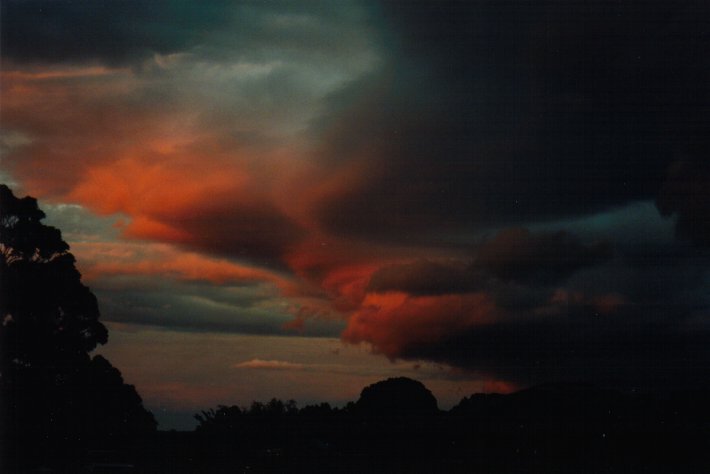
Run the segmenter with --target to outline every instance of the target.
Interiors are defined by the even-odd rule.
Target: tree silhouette
[[[131,435],[155,429],[155,419],[144,408],[134,387],[124,384],[119,371],[101,356],[90,357],[89,352],[108,340],[106,327],[100,323],[97,299],[83,283],[67,243],[63,241],[59,230],[40,222],[46,216],[38,207],[36,199],[29,197],[18,199],[6,185],[0,185],[0,394],[2,398],[4,437],[19,443],[22,449],[13,448],[12,455],[24,459],[14,459],[19,464],[29,460],[37,462],[46,457],[68,457],[82,447],[86,439]]]
[[[436,414],[438,410],[437,401],[433,395],[421,382],[404,377],[398,377],[381,381],[364,388],[356,405],[357,409],[363,414],[368,415],[386,416],[409,415],[419,414],[424,415]]]
[[[0,285],[0,311],[3,321],[0,331],[0,372],[3,376],[23,367],[72,364],[77,358],[83,358],[99,344],[107,343],[107,329],[98,321],[99,313],[96,297],[81,282],[79,273],[74,266],[75,260],[59,230],[41,223],[45,215],[38,207],[35,199],[28,197],[21,199],[16,198],[7,186],[0,185]]]
[[[437,410],[435,397],[421,382],[407,378],[393,378],[365,387],[358,401],[338,410],[325,403],[307,406],[296,412],[294,403],[274,399],[266,403],[254,402],[249,409],[221,406],[195,416],[200,423],[195,432],[184,437],[164,438],[166,445],[150,451],[160,467],[169,446],[172,458],[181,456],[174,465],[191,467],[182,472],[264,472],[425,473],[436,472],[459,473],[482,472],[500,473],[601,472],[660,473],[675,472],[710,472],[710,457],[707,449],[710,438],[710,417],[709,394],[706,390],[649,392],[626,392],[584,384],[544,384],[509,394],[473,394],[448,411]],[[157,468],[155,472],[176,471]]]
[[[213,433],[228,433],[236,431],[240,427],[240,423],[243,417],[243,411],[237,406],[230,406],[220,405],[215,409],[204,410],[199,414],[193,416],[199,423],[195,430],[198,432]]]

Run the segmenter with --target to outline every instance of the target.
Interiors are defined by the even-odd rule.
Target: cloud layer
[[[343,336],[349,342],[370,342],[376,350],[389,357],[434,360],[525,385],[549,381],[586,381],[635,388],[685,387],[703,383],[710,354],[703,343],[708,337],[706,289],[708,252],[685,246],[645,246],[641,237],[632,248],[618,243],[612,255],[610,244],[583,245],[571,235],[562,233],[535,234],[519,229],[506,229],[481,244],[472,261],[424,261],[386,266],[372,276],[360,308],[350,318]]]
[[[52,205],[54,225],[67,229],[82,272],[100,297],[105,318],[118,322],[205,331],[333,336],[368,345],[388,358],[437,361],[502,384],[522,385],[566,377],[619,385],[688,385],[701,381],[709,365],[708,209],[710,131],[706,112],[710,91],[707,25],[710,8],[696,1],[601,4],[465,2],[147,2],[9,1],[2,4],[2,172],[23,190]]]

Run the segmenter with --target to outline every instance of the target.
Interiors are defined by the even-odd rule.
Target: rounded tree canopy
[[[356,404],[357,410],[361,413],[366,415],[389,416],[420,414],[434,414],[438,412],[437,400],[429,390],[419,381],[404,377],[398,377],[378,382],[363,389],[359,399]]]

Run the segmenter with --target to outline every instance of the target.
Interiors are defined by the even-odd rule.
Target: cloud
[[[283,370],[301,370],[306,367],[302,364],[294,363],[285,361],[253,359],[248,361],[243,362],[233,365],[234,368],[247,369]]]
[[[383,17],[391,38],[385,50],[387,66],[331,98],[331,116],[318,123],[324,145],[321,158],[339,168],[353,161],[370,163],[357,185],[321,204],[318,214],[327,228],[338,235],[399,242],[443,240],[442,235],[494,226],[525,225],[542,220],[588,215],[639,200],[655,199],[675,154],[696,143],[692,159],[701,160],[709,140],[703,107],[710,91],[707,81],[698,80],[698,71],[707,69],[708,58],[700,54],[708,42],[696,20],[710,16],[710,8],[692,1],[640,6],[630,1],[608,5],[594,4],[579,6],[540,3],[499,5],[486,2],[383,2]],[[697,186],[686,190],[698,199],[703,197]]]
[[[273,262],[300,233],[299,226],[278,207],[270,187],[265,187],[266,176],[252,164],[257,160],[277,162],[277,158],[256,150],[246,150],[239,142],[219,145],[219,137],[189,137],[200,132],[188,124],[176,143],[164,138],[163,126],[179,128],[183,125],[162,124],[160,117],[125,117],[141,129],[114,130],[88,123],[85,133],[74,129],[75,136],[61,138],[68,142],[52,151],[40,140],[8,157],[17,175],[25,177],[26,186],[35,189],[41,195],[55,195],[71,202],[77,202],[94,211],[105,215],[119,213],[129,217],[123,231],[129,237],[172,242],[192,246],[214,253],[265,259]],[[30,173],[30,169],[55,169],[54,163],[66,161],[69,150],[88,158],[72,164],[58,173]],[[88,117],[68,117],[76,128],[94,119],[93,112]],[[15,121],[15,109],[12,104],[7,107],[10,126]],[[30,129],[39,126],[34,119],[28,117]],[[50,108],[64,106],[63,100],[56,104],[44,104]],[[72,107],[81,114],[81,104]],[[138,146],[133,141],[143,137]]]
[[[473,268],[463,262],[452,260],[441,262],[426,260],[420,260],[410,263],[392,264],[381,267],[372,275],[367,286],[367,292],[381,293],[391,291],[400,291],[416,295],[434,295],[471,292],[482,286]]]
[[[580,304],[568,304],[558,317],[542,317],[521,321],[502,322],[457,333],[438,344],[411,346],[400,356],[444,361],[457,366],[487,373],[524,385],[529,385],[549,381],[584,381],[624,388],[669,389],[696,387],[707,383],[704,375],[710,355],[705,343],[709,335],[706,328],[689,325],[685,308],[665,308],[624,306],[608,314],[599,313],[589,306]]]
[[[304,130],[320,110],[324,96],[373,67],[378,58],[369,36],[370,28],[360,7],[345,2],[335,8],[326,3],[305,8],[288,3],[255,4],[164,2],[148,5],[138,2],[80,3],[39,1],[3,3],[3,42],[8,60],[3,62],[3,136],[23,138],[6,142],[3,160],[10,176],[20,182],[27,193],[59,203],[78,203],[98,214],[124,216],[123,237],[170,242],[208,253],[238,258],[263,266],[284,268],[283,257],[304,237],[304,224],[312,224],[303,205],[308,188],[317,188],[321,173],[309,158]]]
[[[179,114],[169,103],[152,110],[144,104],[126,105],[127,98],[115,96],[114,88],[127,88],[138,103],[144,82],[139,78],[119,71],[106,77],[73,79],[70,83],[55,80],[35,82],[17,78],[10,80],[7,90],[27,92],[3,96],[4,126],[24,130],[31,138],[29,143],[15,148],[6,156],[6,165],[31,194],[77,203],[102,214],[120,213],[127,217],[123,232],[130,237],[172,242],[191,246],[206,251],[274,263],[285,248],[298,238],[300,227],[282,210],[274,189],[281,184],[271,171],[281,167],[287,175],[290,168],[279,165],[283,159],[257,145],[246,144],[244,139],[231,137],[232,129],[218,134],[205,130],[191,118],[193,113]],[[84,79],[93,83],[85,94]],[[28,113],[31,109],[43,113]],[[184,104],[174,106],[183,110]]]
[[[287,304],[280,300],[277,293],[271,288],[263,286],[249,287],[230,286],[211,289],[197,283],[153,281],[149,278],[124,277],[93,283],[91,288],[101,303],[102,321],[166,328],[185,332],[234,333],[267,335],[272,334],[289,335],[281,326],[292,318]],[[323,329],[314,324],[304,335],[322,335]],[[329,328],[329,334],[338,334],[338,328]]]
[[[258,4],[247,2],[159,0],[147,3],[137,0],[109,0],[100,2],[60,0],[10,0],[2,4],[2,55],[14,61],[31,62],[100,62],[111,65],[135,63],[154,54],[165,55],[198,50],[201,54],[218,58],[223,57],[229,45],[245,57],[259,55],[266,51],[315,49],[348,50],[358,31],[353,29],[353,16],[357,16],[357,4],[347,2],[337,8],[327,2],[311,3],[307,8],[288,2],[278,1]],[[336,43],[324,41],[331,32],[320,25],[320,20],[337,25],[344,41]],[[250,47],[256,44],[263,46],[257,50]]]
[[[158,276],[164,279],[174,279],[182,281],[207,282],[217,285],[245,285],[261,283],[268,283],[286,289],[290,284],[287,278],[262,269],[241,264],[222,258],[209,257],[195,252],[181,250],[172,245],[152,243],[100,242],[85,242],[72,245],[72,250],[81,260],[80,266],[84,276],[89,282],[101,279],[123,276]]]
[[[469,260],[425,261],[386,265],[373,274],[360,307],[352,313],[342,337],[348,343],[370,343],[375,351],[392,358],[436,361],[519,386],[544,382],[581,380],[624,387],[688,387],[701,382],[710,353],[701,342],[709,337],[707,321],[710,303],[703,289],[707,276],[707,254],[689,245],[654,243],[654,236],[637,235],[634,243],[618,244],[614,255],[609,244],[584,244],[567,232],[532,232],[520,228],[505,229],[479,245]]]
[[[524,385],[550,377],[617,378],[631,382],[656,380],[689,381],[706,367],[708,256],[706,252],[708,133],[704,107],[710,87],[702,77],[708,62],[703,22],[710,10],[694,1],[642,6],[627,0],[610,5],[498,4],[487,2],[269,3],[179,2],[9,2],[2,4],[3,174],[46,203],[78,205],[102,222],[73,227],[74,247],[110,321],[201,331],[284,335],[293,329],[323,336],[340,333],[346,342],[362,342],[393,359],[432,360],[476,372],[499,384]]]
[[[646,305],[634,303],[614,294],[594,296],[557,290],[546,303],[526,310],[511,311],[496,305],[490,295],[484,294],[413,297],[398,294],[396,302],[367,298],[363,308],[354,314],[342,336],[347,343],[369,342],[376,351],[394,359],[437,361],[483,375],[523,386],[550,381],[583,381],[627,388],[685,388],[702,384],[710,353],[705,342],[710,335],[707,329],[707,314],[699,320],[693,320],[691,307],[678,305]]]
[[[121,63],[138,56],[150,55],[155,52],[170,53],[195,44],[200,28],[220,21],[220,9],[214,8],[214,3],[201,10],[190,4],[181,9],[176,2],[162,1],[148,4],[138,1],[108,1],[104,2],[36,1],[11,0],[2,4],[2,52],[5,57],[29,61],[104,60],[109,63]],[[159,27],[164,20],[181,26],[173,30]]]
[[[565,232],[532,234],[525,228],[512,228],[501,231],[492,239],[484,243],[478,250],[477,265],[492,275],[501,279],[530,283],[547,284],[557,282],[566,278],[583,267],[595,265],[612,256],[609,244],[601,243],[585,246],[573,236]]]
[[[669,169],[667,178],[663,185],[657,201],[658,206],[664,215],[677,215],[677,232],[681,237],[688,238],[698,244],[706,247],[710,246],[710,182],[710,167],[707,162],[707,149],[690,157],[673,162]]]
[[[513,282],[536,286],[545,286],[562,281],[581,269],[599,264],[611,257],[612,251],[609,243],[582,244],[576,236],[564,231],[549,233],[532,233],[524,228],[507,228],[496,233],[494,237],[482,242],[475,251],[475,257],[467,260],[449,259],[437,261],[424,259],[406,263],[384,265],[371,275],[366,291],[371,292],[401,291],[414,295],[432,295],[469,293],[492,287],[497,282]]]
[[[490,324],[495,320],[496,308],[490,297],[484,293],[477,293],[466,295],[448,295],[432,297],[412,297],[402,293],[388,293],[383,295],[371,294],[366,297],[360,309],[350,316],[347,327],[341,336],[344,341],[352,343],[370,342],[375,350],[391,358],[396,358],[412,345],[438,344],[448,336],[474,326]]]

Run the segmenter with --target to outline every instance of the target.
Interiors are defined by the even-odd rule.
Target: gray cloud
[[[710,299],[708,293],[710,253],[686,242],[659,242],[654,235],[637,234],[631,242],[625,234],[614,245],[614,255],[609,245],[584,245],[574,235],[563,232],[533,233],[518,228],[504,230],[478,247],[478,253],[468,262],[445,261],[441,262],[420,261],[409,264],[385,267],[374,275],[368,288],[371,292],[404,291],[411,297],[396,310],[374,306],[359,315],[347,336],[369,340],[376,349],[393,358],[436,361],[523,386],[548,381],[583,381],[629,388],[687,388],[705,384],[710,358],[707,341],[710,336]],[[495,302],[495,309],[486,308],[491,319],[467,324],[465,319],[474,306],[452,315],[445,312],[458,311],[450,298],[459,294],[462,308],[466,308],[466,295],[485,294]],[[439,306],[426,300],[419,310],[417,296],[441,297]],[[606,228],[613,240],[613,220],[608,220]],[[426,328],[439,334],[432,338]]]
[[[203,57],[218,59],[239,57],[263,60],[273,59],[275,55],[323,52],[330,54],[358,54],[363,46],[357,20],[364,20],[364,11],[353,2],[310,2],[303,4],[284,1],[250,2],[234,2],[222,0],[195,1],[159,0],[148,2],[137,0],[107,0],[99,2],[88,0],[10,0],[2,4],[2,50],[4,57],[17,62],[100,62],[111,65],[134,64],[155,54],[168,54],[192,51]],[[336,34],[342,41],[328,41]]]
[[[609,244],[603,243],[584,245],[575,237],[568,233],[564,232],[534,234],[523,228],[510,228],[500,232],[492,239],[484,243],[478,250],[477,264],[492,275],[501,279],[536,284],[553,283],[565,279],[581,268],[597,264],[610,257],[612,253]]]
[[[257,284],[234,286],[229,285],[219,286],[195,282],[174,281],[144,277],[124,276],[120,277],[106,277],[92,285],[92,290],[100,301],[102,320],[109,322],[154,326],[187,332],[220,332],[248,334],[293,336],[294,331],[286,327],[293,319],[289,303],[280,298],[272,287]],[[320,337],[334,337],[342,330],[343,322],[335,320],[310,321],[297,335]]]
[[[533,233],[523,228],[508,228],[500,231],[494,236],[484,241],[477,247],[474,258],[467,262],[456,260],[437,261],[419,260],[411,263],[386,265],[373,274],[367,287],[369,292],[401,291],[416,295],[438,295],[474,292],[497,286],[503,290],[517,286],[547,287],[562,282],[579,270],[597,265],[609,259],[613,255],[609,243],[582,244],[576,236],[563,231],[551,233]]]
[[[673,389],[706,386],[710,354],[707,343],[710,334],[707,327],[683,327],[688,315],[680,308],[636,308],[612,314],[610,318],[600,317],[582,307],[571,308],[567,316],[559,320],[535,320],[497,324],[455,334],[437,344],[409,346],[401,355],[406,358],[436,360],[482,373],[491,374],[524,385],[536,384],[546,381],[583,381],[627,388]],[[658,311],[677,319],[675,323],[649,322]]]
[[[390,33],[385,67],[366,83],[354,83],[351,90],[333,97],[332,116],[324,121],[328,143],[322,156],[336,164],[365,159],[374,161],[369,175],[359,185],[322,206],[320,216],[329,229],[344,235],[393,240],[426,240],[432,229],[465,229],[536,222],[563,217],[587,215],[632,201],[656,198],[675,155],[694,143],[693,160],[701,160],[708,148],[708,125],[704,114],[710,88],[701,71],[708,69],[708,40],[701,27],[710,17],[710,8],[697,2],[652,3],[618,2],[610,5],[592,2],[584,5],[542,2],[504,4],[476,1],[470,2],[384,2],[383,11]],[[698,184],[685,190],[700,199],[705,175],[695,177]],[[707,218],[707,209],[696,209],[695,214]]]
[[[666,215],[677,215],[677,234],[705,247],[710,247],[710,165],[707,158],[709,150],[707,148],[703,150],[696,150],[696,153],[672,163],[669,170],[667,179],[664,183],[657,201],[659,209]]]
[[[196,2],[113,0],[99,2],[89,1],[9,0],[2,5],[2,52],[5,57],[18,61],[64,62],[97,60],[112,64],[126,63],[138,57],[145,57],[155,53],[168,54],[193,46],[199,41],[202,30],[224,24],[226,2]]]

